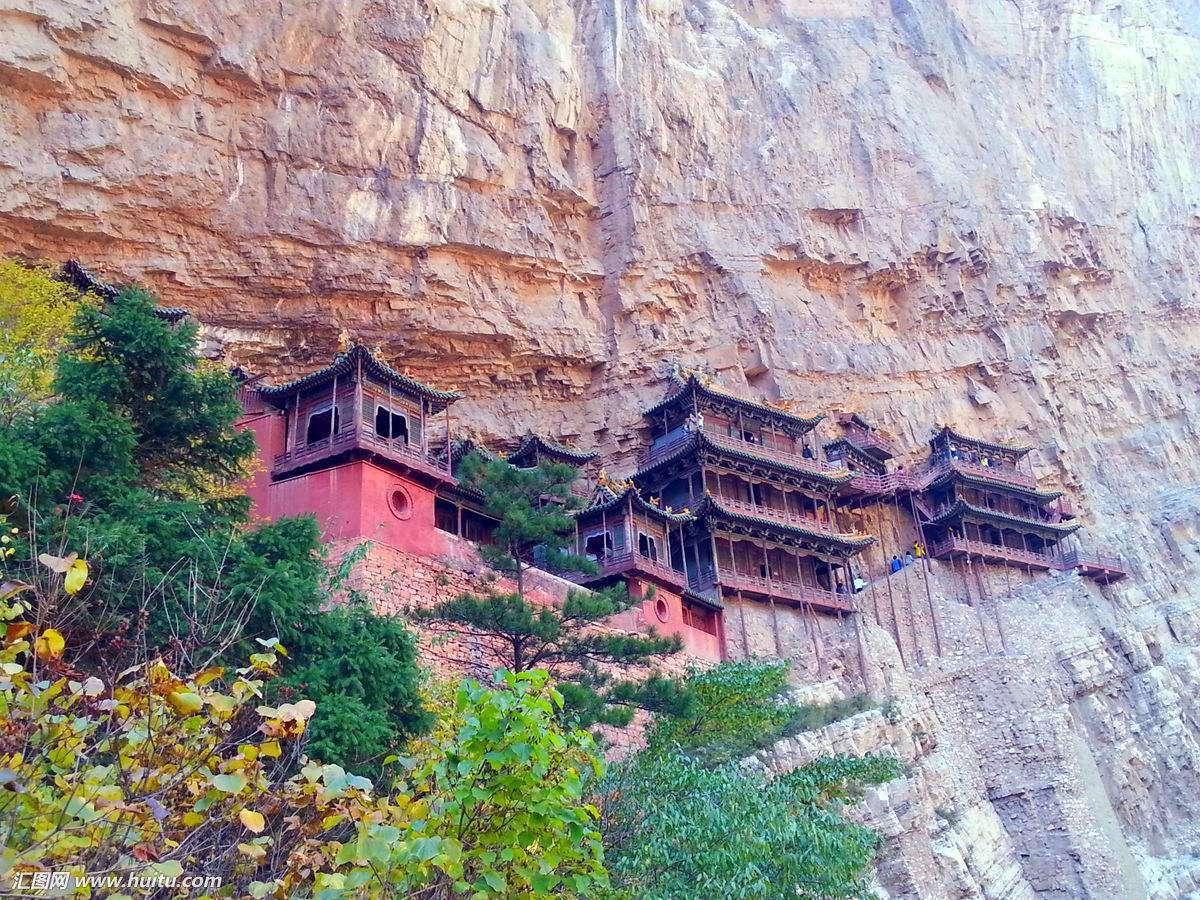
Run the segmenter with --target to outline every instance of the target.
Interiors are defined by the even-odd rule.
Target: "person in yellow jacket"
[[[926,556],[925,550],[922,544],[918,541],[914,541],[913,548],[913,554],[916,559],[920,559]]]

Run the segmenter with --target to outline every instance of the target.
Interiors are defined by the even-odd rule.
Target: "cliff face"
[[[856,409],[918,449],[935,421],[1032,445],[1038,474],[1074,495],[1092,536],[1128,558],[1134,577],[1107,591],[1105,620],[1074,593],[1040,611],[1047,629],[1068,619],[1105,659],[1116,633],[1151,634],[1162,659],[1121,665],[1085,694],[1064,683],[1065,645],[989,655],[1006,677],[989,689],[900,661],[922,701],[966,711],[937,732],[982,772],[993,764],[979,734],[1005,748],[1042,719],[1063,719],[1036,765],[1069,782],[1064,746],[1102,765],[1069,802],[1104,813],[1141,883],[1163,896],[1189,889],[1183,859],[1200,854],[1194,768],[1196,688],[1200,399],[1200,164],[1200,5],[1193,0],[740,0],[701,2],[282,0],[270,8],[227,0],[8,0],[0,6],[0,252],[59,260],[75,256],[114,280],[142,280],[214,327],[234,361],[287,375],[325,363],[343,330],[434,383],[467,391],[457,416],[491,435],[537,428],[626,459],[636,444],[639,406],[661,395],[664,367],[675,358],[716,368],[726,384],[813,410]],[[1005,783],[977,780],[981,806],[960,822],[1024,834],[1002,865],[1008,880],[1054,896],[1079,896],[1101,883],[1077,874],[1037,884],[1030,859],[1051,855],[1099,866],[1104,850],[1064,838],[1048,808],[1006,801],[1025,764],[1017,754]],[[1008,896],[986,878],[887,879],[895,895]],[[1191,802],[1165,799],[1176,780],[1193,792]]]

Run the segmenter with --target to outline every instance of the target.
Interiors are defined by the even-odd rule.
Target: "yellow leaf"
[[[267,757],[278,758],[281,754],[281,747],[279,741],[275,740],[269,740],[260,744],[258,749],[260,754]]]
[[[206,668],[195,675],[195,682],[198,686],[202,686],[223,675],[225,670],[224,667],[216,666]]]
[[[188,827],[194,827],[200,825],[205,821],[205,817],[200,813],[193,811],[188,811],[183,817],[183,824]]]
[[[244,808],[239,813],[239,819],[245,828],[256,834],[261,833],[265,826],[265,820],[262,814],[256,811]]]
[[[256,860],[260,860],[265,857],[266,853],[265,849],[259,846],[247,843],[239,843],[236,848],[246,856]]]
[[[60,658],[65,647],[65,639],[56,629],[46,629],[38,638],[36,644],[36,654],[43,659]]]
[[[88,576],[89,570],[87,562],[81,559],[76,559],[70,566],[64,578],[64,590],[69,595],[73,595],[79,592],[83,587],[86,582]]]
[[[169,694],[166,699],[175,711],[181,715],[188,715],[197,712],[202,708],[203,702],[202,697],[192,692],[176,691]]]

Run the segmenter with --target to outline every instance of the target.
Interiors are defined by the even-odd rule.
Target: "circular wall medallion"
[[[411,498],[407,491],[403,488],[395,485],[390,491],[388,495],[388,506],[394,516],[399,519],[404,520],[409,519],[412,514],[412,503]]]
[[[655,600],[655,612],[660,621],[667,622],[670,616],[670,608],[666,601],[660,597]]]

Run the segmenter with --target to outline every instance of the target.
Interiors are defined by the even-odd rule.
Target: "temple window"
[[[340,430],[340,414],[336,408],[327,408],[323,410],[311,413],[308,419],[306,434],[306,443],[312,443],[327,439],[334,433]]]
[[[585,539],[584,554],[588,559],[598,560],[613,550],[614,545],[611,531],[590,535]]]
[[[409,438],[408,418],[404,415],[393,411],[381,405],[377,407],[375,419],[375,431],[378,436],[386,438],[396,438],[408,442]]]
[[[658,550],[657,541],[655,537],[639,532],[638,539],[638,550],[640,555],[653,561],[658,561]]]
[[[458,508],[452,503],[439,497],[435,501],[435,526],[440,530],[453,534],[458,534]]]

